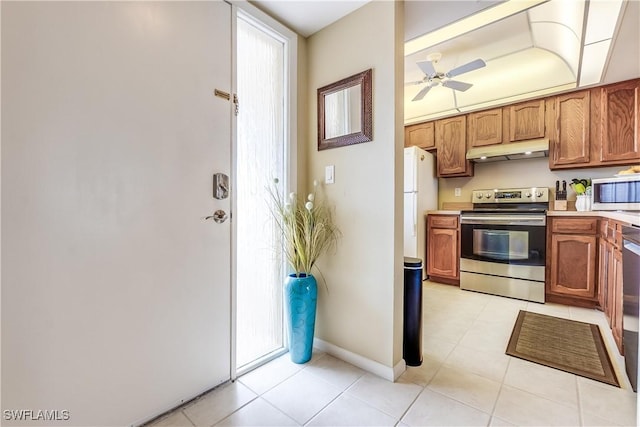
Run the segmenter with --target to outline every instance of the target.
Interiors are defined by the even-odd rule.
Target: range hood
[[[527,158],[544,157],[548,156],[549,146],[549,138],[538,139],[483,147],[475,147],[470,149],[466,154],[466,158],[475,162],[488,162],[525,159]]]

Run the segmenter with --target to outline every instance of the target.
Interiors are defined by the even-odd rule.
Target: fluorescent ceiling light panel
[[[405,43],[405,56],[412,54],[456,37],[518,13],[548,1],[549,0],[510,0],[462,19],[443,28],[416,38]]]
[[[611,42],[617,25],[622,8],[623,0],[591,0],[589,4],[588,18],[585,33],[585,44],[583,48],[582,60],[579,85],[583,86],[597,84],[601,83],[602,77],[611,46]]]
[[[614,33],[622,5],[622,0],[590,0],[589,5],[588,19],[585,37],[585,45],[587,45],[604,40],[613,38]]]
[[[584,86],[596,84],[600,83],[607,58],[611,42],[611,38],[597,43],[593,43],[584,47],[583,52],[581,72],[579,85]]]

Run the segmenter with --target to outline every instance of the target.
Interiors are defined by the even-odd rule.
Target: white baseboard
[[[393,382],[406,370],[406,365],[403,359],[393,367],[389,367],[377,362],[317,338],[314,338],[314,347],[373,374]]]

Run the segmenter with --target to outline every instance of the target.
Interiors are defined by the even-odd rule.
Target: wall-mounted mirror
[[[372,137],[372,70],[370,69],[363,72],[318,89],[318,150],[321,150],[371,141]]]

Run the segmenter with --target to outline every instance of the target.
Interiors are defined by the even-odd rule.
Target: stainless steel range
[[[545,187],[482,190],[473,190],[473,210],[461,212],[461,237],[460,288],[464,289],[543,303],[545,294],[546,214],[548,208],[549,190]]]

